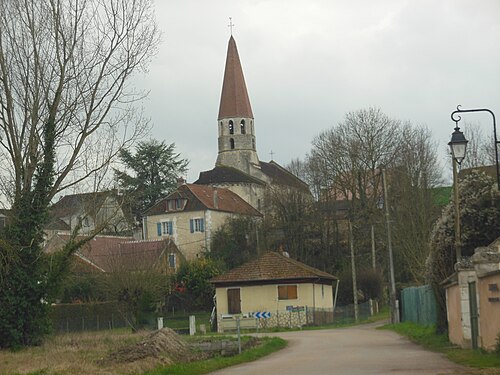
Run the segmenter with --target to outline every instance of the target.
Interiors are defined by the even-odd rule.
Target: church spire
[[[235,41],[232,35],[229,40],[218,119],[218,142],[219,150],[216,165],[233,167],[246,173],[251,174],[255,167],[260,165],[256,151],[256,144],[254,123],[254,119],[237,49]]]
[[[227,54],[224,77],[221,96],[218,119],[230,118],[234,117],[249,118],[253,119],[253,115],[248,94],[242,69],[235,40],[232,35],[229,40]]]

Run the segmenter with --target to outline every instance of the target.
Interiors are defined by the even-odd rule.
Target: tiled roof
[[[260,161],[260,164],[262,172],[268,176],[272,180],[274,184],[293,187],[304,191],[309,192],[309,188],[308,185],[292,173],[282,167],[274,161],[270,161],[269,163]]]
[[[164,253],[177,253],[179,252],[175,244],[168,239],[155,240],[149,241],[134,241],[132,237],[104,236],[96,236],[79,249],[75,254],[81,261],[102,272],[127,271],[150,270],[154,268]],[[58,234],[60,241],[59,247],[69,240],[70,236],[66,234]],[[85,237],[77,237],[78,241]]]
[[[196,211],[205,210],[220,211],[245,215],[256,216],[260,216],[262,214],[236,194],[229,190],[224,188],[215,188],[207,185],[185,184],[179,187],[173,192],[146,211],[146,215],[157,215],[167,212],[166,207],[167,201],[171,199],[182,198],[186,198],[187,202],[182,211]]]
[[[298,279],[325,280],[336,280],[336,277],[328,273],[319,270],[292,259],[277,252],[268,252],[256,259],[250,261],[224,274],[211,279],[210,282],[214,284],[257,282],[261,282],[277,280],[294,280]]]
[[[266,183],[258,179],[235,168],[226,166],[217,166],[209,171],[201,172],[198,180],[194,182],[197,184],[206,185],[214,183],[254,183],[263,185]]]
[[[227,55],[223,82],[218,119],[233,117],[240,117],[253,118],[253,115],[241,65],[235,41],[231,35],[228,45]]]
[[[83,210],[89,214],[94,214],[97,209],[101,207],[105,199],[112,193],[109,191],[102,192],[98,192],[75,194],[63,196],[60,200],[51,206],[50,211],[51,216],[55,218],[60,218],[75,215],[81,210]]]

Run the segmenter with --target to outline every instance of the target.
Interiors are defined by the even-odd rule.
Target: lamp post
[[[468,142],[458,126],[458,120],[456,120],[456,126],[452,136],[451,140],[448,144],[451,150],[453,162],[453,171],[454,193],[455,222],[455,239],[456,261],[461,262],[461,241],[459,207],[458,175],[458,168],[465,157],[467,145]]]
[[[451,118],[456,124],[455,130],[459,129],[458,127],[458,123],[461,119],[459,113],[482,112],[486,112],[492,115],[493,123],[494,137],[495,147],[496,172],[497,178],[497,188],[500,192],[500,170],[499,159],[498,146],[500,142],[497,137],[496,121],[494,113],[491,110],[483,108],[475,109],[461,109],[459,104],[456,110],[451,113]],[[454,141],[453,134],[452,136],[452,140],[449,144]],[[465,148],[463,154],[465,157]],[[462,139],[465,140],[465,137]]]

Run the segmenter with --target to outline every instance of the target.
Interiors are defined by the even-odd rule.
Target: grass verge
[[[216,357],[208,360],[172,365],[145,372],[144,375],[197,375],[209,373],[223,368],[247,362],[253,361],[270,354],[283,348],[287,345],[286,341],[280,338],[274,337],[264,337],[262,345],[249,349],[242,353],[242,354],[230,357]]]
[[[379,328],[382,329],[389,329],[409,338],[412,341],[422,346],[427,349],[444,353],[449,359],[456,363],[467,366],[481,368],[500,367],[500,356],[494,353],[489,353],[482,350],[478,350],[462,349],[450,343],[447,338],[446,334],[435,334],[435,326],[421,326],[411,322],[406,322],[397,324],[389,324]]]

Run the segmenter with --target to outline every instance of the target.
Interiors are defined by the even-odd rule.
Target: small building
[[[149,240],[169,238],[174,242],[182,254],[188,259],[192,259],[204,251],[210,251],[210,244],[213,233],[229,218],[240,216],[246,216],[260,218],[260,213],[235,193],[227,189],[195,184],[183,184],[166,197],[162,199],[144,213],[143,220],[143,227],[144,237]]]
[[[263,255],[240,266],[210,280],[216,289],[216,306],[218,327],[219,331],[224,331],[224,319],[232,319],[233,315],[241,315],[248,318],[259,318],[258,313],[268,313],[265,324],[268,327],[280,325],[280,316],[286,320],[286,325],[302,325],[306,323],[306,311],[329,311],[333,316],[334,300],[334,285],[337,280],[335,276],[306,265],[289,257],[286,253],[268,252]]]
[[[446,292],[446,297],[449,341],[464,348],[481,348],[489,351],[493,351],[498,342],[498,338],[500,334],[500,238],[488,246],[477,248],[474,255],[469,259],[464,260],[455,266],[458,271],[442,282]]]

